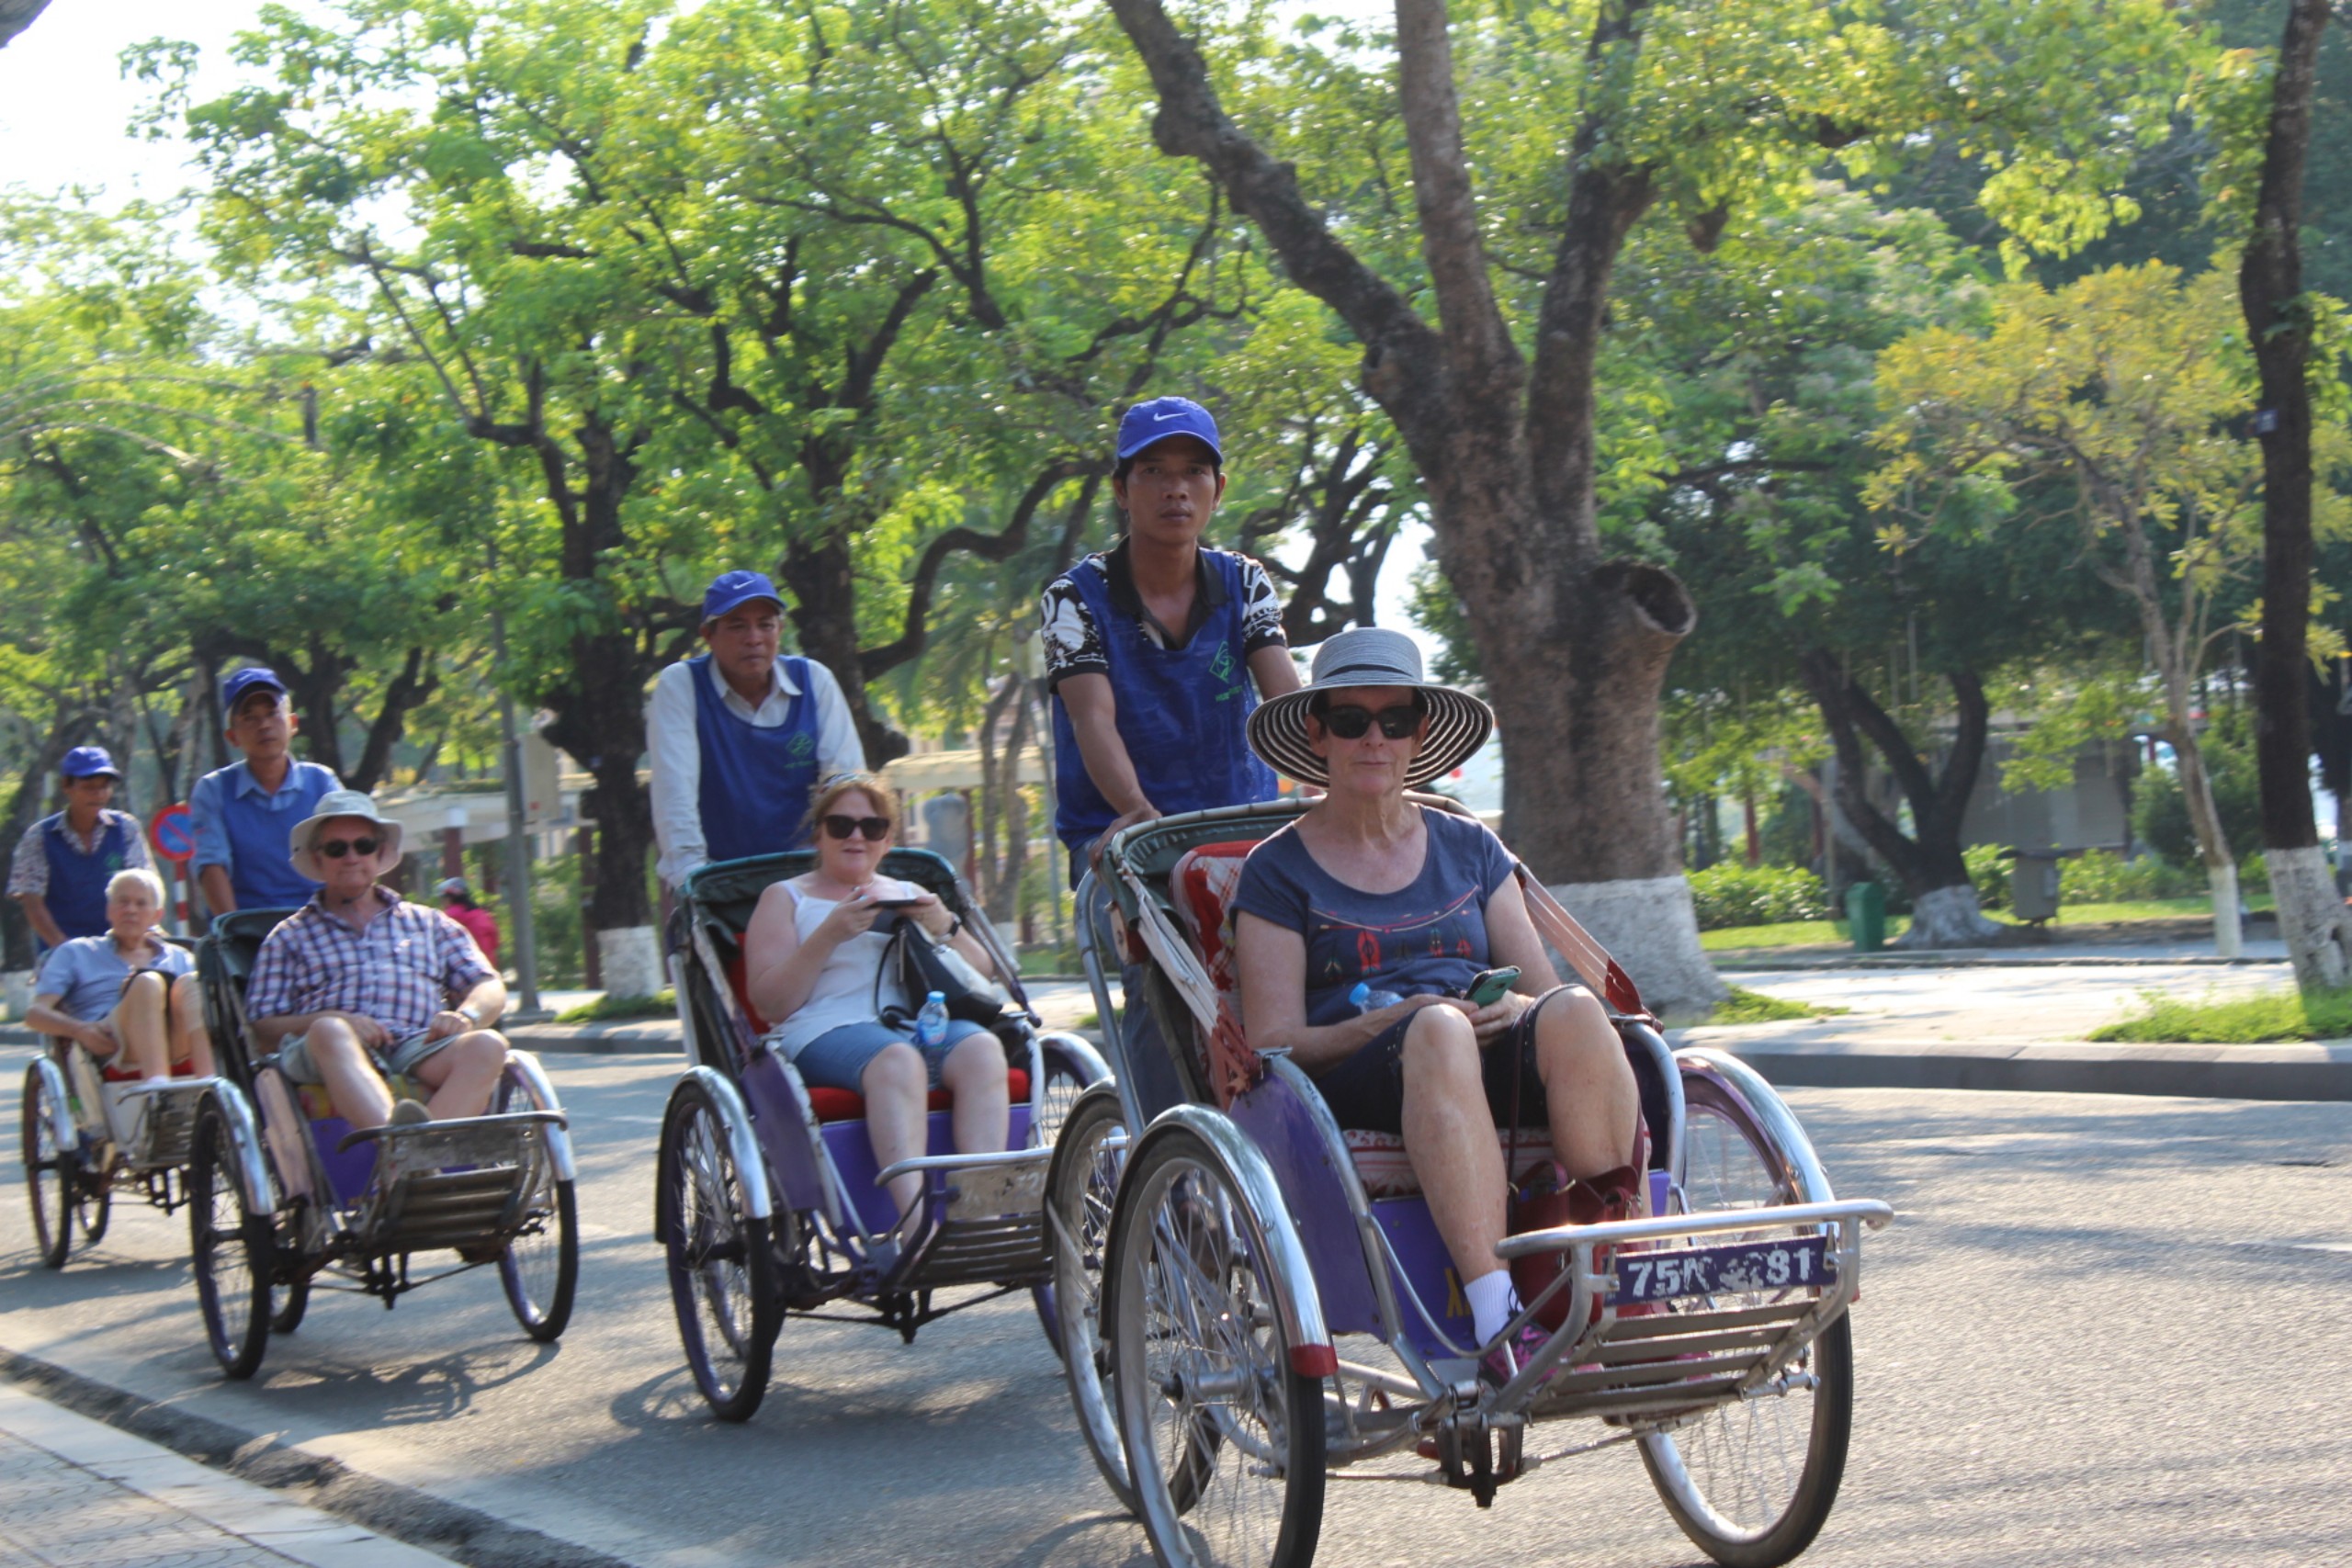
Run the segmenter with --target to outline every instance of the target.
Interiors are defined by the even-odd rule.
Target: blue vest
[[[774,853],[804,846],[808,840],[803,826],[818,775],[818,722],[808,660],[788,656],[781,661],[799,694],[791,699],[784,725],[758,728],[727,706],[707,654],[684,661],[692,675],[700,762],[698,810],[707,854],[713,862]]]
[[[101,817],[101,836],[96,852],[83,854],[62,813],[44,818],[40,824],[50,881],[43,900],[52,919],[67,937],[94,937],[108,932],[106,887],[110,877],[126,867],[130,834],[138,830],[135,823],[123,814],[109,810]]]
[[[1147,798],[1164,815],[1270,799],[1279,794],[1277,778],[1249,749],[1245,727],[1259,700],[1247,663],[1241,558],[1227,551],[1204,550],[1203,557],[1223,582],[1225,595],[1182,649],[1162,649],[1136,617],[1113,608],[1106,575],[1091,562],[1081,562],[1065,574],[1087,607],[1101,637],[1116,707],[1116,727]],[[1075,851],[1097,837],[1119,814],[1097,789],[1084,764],[1066,707],[1057,690],[1052,704],[1056,755],[1057,834]],[[1083,868],[1074,855],[1073,878]]]
[[[240,909],[287,908],[306,904],[322,886],[296,873],[290,863],[289,836],[294,827],[310,817],[322,795],[339,785],[333,771],[318,763],[289,761],[289,773],[276,800],[257,790],[243,793],[238,786],[250,773],[243,762],[220,770],[221,812],[232,855],[229,868],[232,889]]]

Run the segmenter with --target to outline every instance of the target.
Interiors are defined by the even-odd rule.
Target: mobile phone
[[[1514,985],[1522,971],[1516,965],[1482,970],[1472,981],[1466,995],[1468,1000],[1476,1006],[1483,1007],[1493,1004]]]
[[[884,909],[903,909],[916,907],[925,901],[915,897],[891,899],[875,899],[870,901],[868,907]]]

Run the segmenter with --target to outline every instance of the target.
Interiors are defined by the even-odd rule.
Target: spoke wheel
[[[191,1249],[196,1285],[211,1348],[228,1378],[248,1378],[258,1366],[266,1350],[272,1310],[270,1287],[274,1248],[266,1216],[251,1213],[238,1174],[238,1156],[226,1121],[215,1105],[207,1103],[198,1125],[189,1169]]]
[[[31,1207],[37,1251],[44,1267],[62,1269],[71,1249],[76,1190],[81,1181],[78,1150],[59,1144],[53,1119],[58,1109],[50,1092],[50,1080],[36,1063],[28,1067],[21,1100],[21,1135],[27,1190]]]
[[[727,1129],[717,1104],[700,1084],[688,1078],[673,1097],[660,1152],[657,1224],[664,1247],[682,1344],[697,1384],[715,1414],[728,1421],[746,1420],[756,1411],[766,1391],[774,1344],[783,1318],[769,1222],[749,1216]]]
[[[75,1196],[75,1222],[83,1233],[83,1243],[85,1247],[96,1246],[103,1240],[108,1226],[111,1212],[112,1180],[104,1174],[86,1171],[80,1173]]]
[[[1111,1236],[1109,1310],[1114,1316],[1115,1397],[1137,1502],[1159,1560],[1174,1568],[1305,1568],[1313,1559],[1323,1507],[1325,1440],[1320,1379],[1294,1371],[1278,1300],[1294,1283],[1280,1277],[1261,1227],[1215,1150],[1191,1130],[1179,1128],[1154,1139],[1125,1179],[1131,1187]]]
[[[1850,1434],[1853,1383],[1849,1324],[1843,1315],[1787,1366],[1778,1381],[1784,1388],[1716,1408],[1669,1432],[1645,1435],[1640,1445],[1645,1466],[1671,1515],[1690,1540],[1726,1568],[1775,1568],[1809,1547],[1831,1511],[1840,1483]],[[1685,1077],[1686,1117],[1682,1190],[1691,1213],[1796,1201],[1770,1139],[1743,1106],[1706,1078]],[[1785,1299],[1784,1292],[1713,1298],[1711,1307],[1728,1309],[1766,1305]]]
[[[1052,1298],[1058,1322],[1057,1337],[1076,1413],[1095,1464],[1123,1507],[1133,1513],[1137,1506],[1120,1436],[1111,1369],[1111,1346],[1100,1318],[1104,1258],[1125,1146],[1123,1111],[1114,1089],[1106,1083],[1080,1099],[1063,1123],[1047,1198],[1052,1231],[1053,1268]]]
[[[1061,1134],[1089,1085],[1077,1064],[1049,1041],[1042,1043],[1043,1081],[1036,1116],[1031,1126],[1030,1147],[1057,1147]],[[1032,1288],[1033,1305],[1050,1347],[1057,1359],[1064,1354],[1063,1325],[1057,1301],[1058,1280],[1053,1277]]]
[[[498,1263],[502,1285],[517,1321],[533,1340],[550,1343],[562,1334],[573,1308],[578,1273],[578,1240],[574,1183],[553,1179],[551,1167],[531,1202],[524,1228],[503,1250]]]

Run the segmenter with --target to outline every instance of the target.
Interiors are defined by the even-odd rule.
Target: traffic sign
[[[151,844],[158,855],[176,866],[183,866],[191,860],[196,850],[196,835],[190,807],[185,804],[172,804],[160,808],[150,819],[148,829]]]

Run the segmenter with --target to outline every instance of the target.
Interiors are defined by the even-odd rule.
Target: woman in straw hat
[[[1279,773],[1325,788],[1316,806],[1252,851],[1235,897],[1244,1023],[1253,1049],[1283,1049],[1313,1078],[1341,1125],[1398,1133],[1464,1287],[1480,1343],[1493,1342],[1521,1308],[1495,1247],[1506,1233],[1506,1170],[1494,1129],[1517,1101],[1527,1122],[1546,1122],[1566,1176],[1632,1196],[1639,1094],[1618,1037],[1599,1001],[1584,987],[1560,985],[1525,905],[1509,852],[1477,820],[1410,801],[1407,791],[1457,768],[1491,732],[1492,714],[1476,697],[1423,679],[1419,649],[1402,633],[1357,627],[1329,639],[1317,652],[1309,686],[1262,705],[1249,723],[1250,747]],[[1544,1335],[1532,1325],[1489,1351],[1481,1369],[1491,1380],[1509,1381]],[[1479,971],[1506,965],[1521,970],[1514,988],[1483,1007],[1464,998]]]

